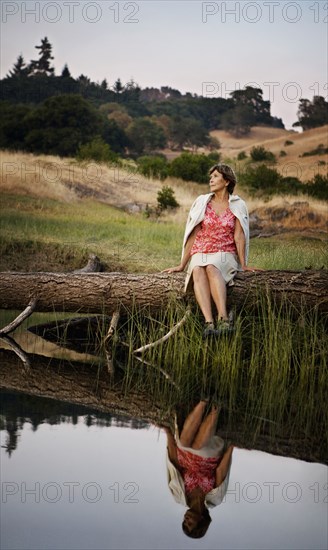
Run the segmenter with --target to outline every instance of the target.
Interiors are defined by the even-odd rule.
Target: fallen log
[[[111,314],[115,310],[134,307],[141,308],[148,306],[153,310],[165,308],[173,299],[182,302],[188,299],[183,290],[185,273],[169,274],[165,273],[145,274],[127,274],[118,272],[106,273],[37,273],[4,272],[0,274],[0,309],[22,309],[30,299],[37,299],[37,311],[58,311]],[[254,272],[241,272],[236,275],[233,286],[228,288],[228,305],[236,310],[253,308],[258,304],[260,293],[270,294],[277,304],[288,303],[297,311],[304,307],[323,313],[328,313],[328,269],[320,270],[288,271],[271,270]],[[193,293],[189,296],[194,301]]]

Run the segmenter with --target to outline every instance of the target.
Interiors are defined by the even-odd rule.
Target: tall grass
[[[268,297],[259,294],[257,313],[252,316],[241,311],[236,320],[233,335],[206,340],[202,339],[202,322],[196,310],[169,340],[143,352],[142,357],[144,364],[135,360],[133,350],[142,345],[159,339],[185,314],[183,304],[172,304],[167,311],[155,317],[146,311],[136,312],[127,318],[120,330],[120,338],[125,341],[124,382],[127,393],[132,389],[145,392],[153,397],[154,406],[160,406],[164,412],[182,405],[187,408],[199,398],[211,396],[214,401],[222,404],[226,414],[226,428],[232,430],[238,426],[244,433],[245,441],[252,442],[264,434],[272,439],[281,438],[287,441],[302,440],[310,448],[320,446],[314,451],[323,457],[328,448],[328,414],[325,397],[328,391],[326,321],[314,313],[303,312],[295,319],[295,313],[286,303],[276,308]]]

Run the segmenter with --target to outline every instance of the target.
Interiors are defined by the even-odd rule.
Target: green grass
[[[1,215],[2,255],[7,250],[10,242],[20,242],[37,243],[39,249],[46,245],[59,245],[78,252],[82,257],[88,252],[94,252],[106,263],[120,266],[129,271],[143,272],[156,272],[171,264],[175,259],[173,253],[180,248],[183,228],[177,228],[175,224],[148,220],[141,215],[132,215],[106,205],[94,202],[82,202],[74,205],[62,203],[51,200],[42,201],[29,197],[4,196]]]
[[[11,269],[20,270],[32,270],[33,257],[37,254],[39,262],[39,270],[44,269],[48,256],[52,261],[50,269],[67,271],[82,266],[89,252],[96,253],[107,266],[110,271],[121,269],[132,272],[157,272],[165,268],[179,263],[184,229],[184,224],[177,224],[172,221],[147,219],[141,214],[130,214],[98,202],[82,201],[74,204],[25,196],[9,195],[3,194],[1,206],[1,237],[0,248],[1,258],[0,269],[5,270]],[[286,235],[264,239],[251,239],[249,264],[266,269],[302,269],[306,267],[319,268],[328,266],[327,245],[319,239],[309,238],[289,239]],[[22,264],[20,268],[17,255]],[[56,269],[56,258],[59,264]]]
[[[120,329],[118,337],[126,343],[126,356],[123,361],[126,396],[131,389],[144,391],[153,396],[154,402],[165,410],[176,409],[183,403],[186,410],[202,396],[210,396],[216,402],[222,403],[226,412],[226,429],[231,431],[237,428],[243,433],[243,444],[256,441],[259,436],[267,435],[273,441],[277,439],[300,443],[307,446],[308,455],[324,461],[328,448],[328,413],[325,396],[328,390],[327,362],[328,352],[326,333],[326,320],[313,313],[303,312],[296,317],[287,304],[277,309],[263,296],[259,295],[259,310],[254,317],[241,312],[236,320],[235,333],[231,336],[203,341],[202,336],[202,322],[196,310],[174,336],[158,346],[143,352],[144,365],[136,361],[132,352],[140,346],[157,340],[184,316],[185,308],[180,304],[173,304],[166,313],[162,313],[156,318],[145,311],[132,314]]]

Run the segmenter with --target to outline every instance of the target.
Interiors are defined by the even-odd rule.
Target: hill
[[[238,154],[243,151],[248,155],[252,147],[257,146],[262,146],[276,155],[277,159],[276,169],[285,176],[293,176],[297,177],[302,181],[307,181],[313,178],[316,173],[324,174],[327,172],[328,154],[322,155],[314,155],[303,157],[299,157],[304,153],[311,151],[321,144],[328,148],[328,125],[309,130],[299,133],[294,131],[277,128],[259,126],[252,128],[250,133],[246,137],[234,138],[226,132],[218,130],[211,132],[212,136],[217,138],[221,142],[221,147],[220,151],[223,158],[236,159]],[[284,145],[287,140],[294,142],[289,145]],[[279,156],[281,151],[285,151],[286,156]],[[318,161],[323,161],[327,164],[318,165]]]

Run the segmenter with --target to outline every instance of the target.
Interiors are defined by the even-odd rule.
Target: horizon
[[[1,6],[1,79],[5,77],[21,53],[27,63],[39,56],[36,47],[46,35],[53,47],[54,65],[57,77],[66,63],[74,79],[83,73],[96,83],[107,79],[109,89],[119,77],[124,85],[132,79],[143,89],[168,86],[181,92],[204,97],[230,97],[230,92],[250,86],[257,87],[263,91],[263,100],[270,100],[272,117],[282,118],[286,130],[293,129],[292,124],[297,121],[297,111],[301,97],[311,100],[315,94],[327,98],[328,76],[326,51],[327,35],[325,25],[327,14],[323,2],[304,1],[250,2],[245,1],[205,2],[197,0],[141,0],[137,2],[113,2],[109,0],[98,1],[40,2],[19,0],[14,2],[4,1]]]

